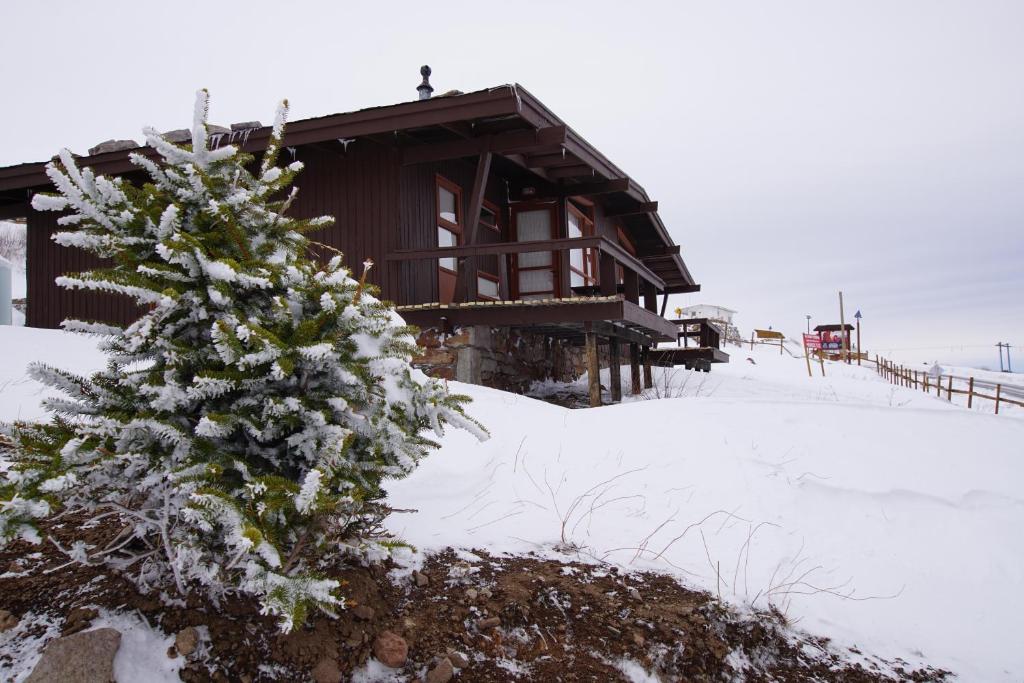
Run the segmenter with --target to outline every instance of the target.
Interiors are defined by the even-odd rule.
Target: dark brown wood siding
[[[343,252],[345,261],[357,279],[361,273],[364,260],[371,259],[375,262],[367,280],[380,287],[382,298],[394,300],[399,289],[399,269],[385,259],[387,253],[397,248],[396,238],[399,224],[399,160],[395,151],[368,140],[356,140],[348,144],[347,151],[339,145],[326,149],[310,146],[298,147],[296,158],[306,166],[295,182],[300,191],[290,212],[297,217],[334,216],[335,222],[332,226],[310,234],[310,238]],[[313,247],[325,260],[334,253]],[[286,149],[283,161],[291,163],[290,154]]]
[[[398,268],[385,260],[386,253],[396,247],[398,219],[398,157],[394,151],[370,141],[350,142],[346,151],[340,144],[324,148],[307,146],[296,149],[295,157],[306,165],[296,182],[299,192],[290,212],[297,217],[332,215],[337,219],[334,225],[311,234],[311,238],[343,252],[345,262],[358,278],[366,258],[375,261],[368,280],[381,288],[383,298],[393,299],[398,289]],[[139,314],[139,310],[127,297],[80,291],[69,292],[57,287],[53,280],[63,274],[88,270],[103,265],[102,261],[79,249],[62,247],[51,240],[57,229],[56,214],[31,211],[28,220],[28,313],[26,324],[33,327],[56,328],[66,317],[129,325]],[[316,247],[318,255],[329,259],[334,252]],[[291,163],[291,152],[285,150],[283,161]]]
[[[433,248],[437,246],[436,201],[436,176],[441,175],[462,188],[462,216],[468,213],[475,172],[475,163],[462,160],[403,166],[400,172],[400,218],[397,249]],[[401,276],[397,304],[408,304],[438,301],[437,260],[420,260],[395,263]],[[485,198],[501,210],[503,226],[507,218],[507,189],[504,179],[492,173],[487,182]],[[491,231],[480,230],[480,242],[496,241]],[[464,236],[471,226],[463,225]],[[492,266],[498,268],[495,260]]]
[[[80,290],[70,291],[57,286],[54,279],[65,274],[87,271],[105,265],[102,260],[80,249],[58,246],[51,237],[62,229],[57,225],[58,213],[30,211],[27,220],[27,297],[28,303],[26,325],[31,327],[58,328],[62,321],[68,318],[127,325],[137,317],[139,309],[127,297]]]
[[[305,146],[282,152],[284,163],[299,160],[306,166],[295,182],[299,192],[289,212],[296,217],[335,216],[335,224],[310,235],[311,239],[341,251],[355,278],[361,274],[363,260],[375,261],[368,280],[381,288],[381,297],[402,304],[437,301],[437,261],[388,262],[385,255],[396,249],[436,247],[436,174],[440,174],[463,188],[463,214],[467,213],[476,165],[470,161],[460,160],[402,167],[396,150],[364,138],[343,145]],[[98,267],[101,261],[78,249],[61,247],[50,239],[56,228],[56,214],[31,212],[29,219],[28,326],[57,328],[63,319],[70,317],[128,325],[140,311],[126,297],[86,292],[66,292],[53,284],[56,276]],[[484,196],[500,209],[502,225],[508,226],[507,189],[504,179],[492,173]],[[481,242],[498,241],[505,238],[483,228],[478,236]],[[495,258],[483,260],[481,266],[493,273],[498,268]],[[314,246],[314,251],[325,260],[334,255],[332,251]]]

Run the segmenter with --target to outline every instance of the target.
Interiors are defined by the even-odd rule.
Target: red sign
[[[805,348],[815,350],[822,348],[822,338],[817,334],[805,334],[803,336],[803,341]]]

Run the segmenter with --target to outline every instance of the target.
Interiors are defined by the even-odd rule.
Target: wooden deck
[[[653,366],[671,367],[682,365],[690,368],[705,369],[703,366],[715,363],[729,363],[729,355],[720,349],[713,347],[691,347],[687,348],[677,347],[675,348],[664,348],[652,349],[648,351]]]
[[[435,327],[450,329],[462,326],[477,325],[518,328],[563,339],[582,342],[587,332],[616,337],[628,342],[648,345],[661,341],[676,340],[677,327],[655,313],[625,299],[623,295],[577,297],[531,300],[484,301],[446,304],[434,303],[399,306],[396,310],[408,323],[422,328]]]

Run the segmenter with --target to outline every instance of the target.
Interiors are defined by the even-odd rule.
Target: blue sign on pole
[[[860,311],[858,309],[854,317],[859,320],[860,319],[862,318],[862,315]]]

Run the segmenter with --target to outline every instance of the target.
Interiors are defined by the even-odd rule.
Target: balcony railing
[[[626,301],[639,305],[643,297],[643,307],[652,312],[657,312],[656,294],[666,289],[665,283],[659,276],[617,244],[604,237],[589,236],[572,238],[466,245],[462,246],[399,250],[387,255],[387,259],[393,261],[436,260],[444,258],[457,258],[459,267],[454,302],[459,303],[477,300],[474,258],[485,256],[498,256],[499,295],[502,300],[509,298],[509,274],[512,270],[511,255],[527,253],[554,252],[558,254],[558,267],[553,269],[559,276],[559,291],[563,297],[573,292],[597,293],[605,296],[622,293]],[[574,287],[570,286],[569,251],[588,248],[597,252],[598,274],[596,286]],[[616,266],[622,267],[622,284],[618,282]]]

